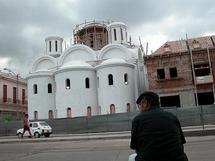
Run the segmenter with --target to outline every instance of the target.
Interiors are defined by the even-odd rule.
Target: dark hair
[[[138,104],[144,99],[146,99],[151,105],[151,107],[160,107],[159,96],[155,93],[151,91],[147,91],[143,93],[138,97],[138,99],[136,101],[137,105]]]
[[[25,117],[28,117],[28,114],[25,114]]]

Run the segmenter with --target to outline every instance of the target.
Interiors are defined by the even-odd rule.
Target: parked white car
[[[33,136],[34,134],[34,136],[39,138],[41,136],[49,137],[50,135],[51,133],[52,135],[52,128],[44,121],[40,121],[36,122],[30,122],[30,129]],[[21,136],[23,132],[23,128],[19,129],[17,131],[17,136],[20,137],[21,137]],[[31,137],[30,136],[30,135],[28,131],[26,131],[24,135],[25,136]]]

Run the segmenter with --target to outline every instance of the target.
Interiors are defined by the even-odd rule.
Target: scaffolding
[[[74,39],[74,44],[83,44],[88,46],[94,50],[99,50],[103,47],[108,44],[108,35],[107,26],[110,22],[101,21],[97,21],[93,20],[95,21],[90,21],[77,25],[73,31]]]
[[[199,102],[198,93],[197,87],[199,84],[197,82],[197,77],[195,71],[193,56],[193,51],[188,45],[188,49],[190,54],[191,63],[192,73],[194,81],[195,98],[196,102],[196,106],[199,106]],[[213,79],[214,78],[212,70],[212,67],[210,55],[210,51],[208,47],[204,49],[200,49],[202,50],[206,50],[208,62],[210,73],[210,75],[212,78]],[[215,100],[215,92],[214,81],[212,80],[211,82],[212,86],[213,96],[214,102]]]

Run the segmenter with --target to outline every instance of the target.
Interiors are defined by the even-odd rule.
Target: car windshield
[[[40,125],[43,126],[50,126],[45,122],[40,122]]]

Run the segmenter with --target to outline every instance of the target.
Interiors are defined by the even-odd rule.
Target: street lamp
[[[19,79],[18,81],[19,77],[20,74],[17,74],[10,69],[6,68],[3,69],[6,70],[10,73],[11,73],[16,76],[16,102],[14,102],[18,104],[18,83]],[[18,109],[16,109],[17,115],[17,120],[18,118]],[[18,108],[18,107],[17,106],[17,108]]]

